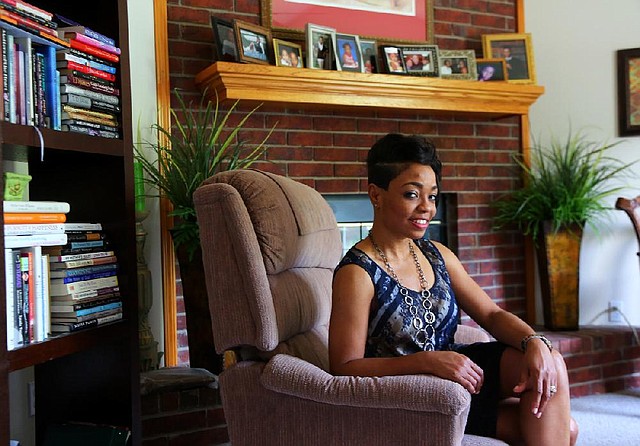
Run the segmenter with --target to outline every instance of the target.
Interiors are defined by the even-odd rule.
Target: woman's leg
[[[522,353],[512,348],[507,348],[502,356],[500,368],[502,396],[507,399],[501,404],[498,414],[497,437],[511,444],[521,444],[533,446],[551,446],[574,445],[577,438],[577,425],[570,415],[570,398],[568,377],[564,360],[558,352],[554,351],[553,356],[556,362],[557,380],[557,391],[548,403],[541,417],[537,418],[531,411],[532,403],[537,396],[534,390],[529,390],[523,393],[519,398],[515,398],[512,389],[520,380],[521,365],[523,358]]]

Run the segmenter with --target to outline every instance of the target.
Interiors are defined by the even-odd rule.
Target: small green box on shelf
[[[24,195],[28,184],[32,178],[30,175],[11,172],[4,172],[4,201],[19,201],[24,200]]]

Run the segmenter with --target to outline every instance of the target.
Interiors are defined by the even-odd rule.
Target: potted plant
[[[203,181],[220,171],[247,168],[264,155],[266,143],[274,129],[275,125],[258,144],[254,144],[239,140],[239,132],[259,106],[244,114],[237,124],[231,125],[230,118],[239,105],[237,100],[224,113],[220,110],[218,101],[211,102],[204,91],[197,106],[185,102],[177,88],[174,92],[180,107],[170,110],[173,128],[164,128],[158,124],[152,125],[158,135],[157,142],[148,142],[134,146],[134,161],[143,167],[144,182],[161,197],[168,199],[173,208],[169,215],[176,218],[171,233],[178,262],[184,298],[191,366],[207,369],[214,373],[220,372],[222,367],[221,357],[215,354],[201,255],[198,225],[193,200],[193,194]]]
[[[523,178],[523,186],[503,196],[494,203],[496,229],[515,225],[524,235],[533,237],[537,255],[544,314],[545,327],[555,330],[569,330],[578,329],[579,315],[578,286],[580,244],[584,227],[587,223],[597,232],[597,222],[611,209],[605,202],[606,198],[618,193],[622,188],[615,180],[626,174],[631,163],[626,163],[607,155],[616,144],[588,140],[582,132],[570,133],[563,141],[552,137],[548,146],[534,145],[531,152],[531,161],[528,165],[520,156],[516,161]]]

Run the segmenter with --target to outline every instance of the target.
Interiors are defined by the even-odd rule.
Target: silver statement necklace
[[[383,261],[392,278],[398,283],[404,303],[409,306],[409,311],[412,317],[412,325],[416,332],[415,341],[423,351],[433,351],[435,348],[435,330],[433,326],[435,319],[435,315],[433,311],[433,305],[431,301],[431,294],[428,288],[428,283],[422,269],[416,253],[414,249],[412,241],[409,241],[409,250],[413,258],[420,281],[421,290],[420,294],[422,298],[420,304],[423,310],[422,318],[420,315],[420,308],[414,299],[409,295],[409,291],[400,281],[396,273],[385,254],[376,243],[370,230],[368,236],[374,248]]]

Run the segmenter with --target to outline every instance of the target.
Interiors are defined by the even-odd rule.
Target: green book
[[[69,446],[127,446],[130,436],[130,430],[125,427],[77,423],[69,423],[67,424],[53,424],[48,426],[45,437],[44,446],[58,446],[62,445]]]

